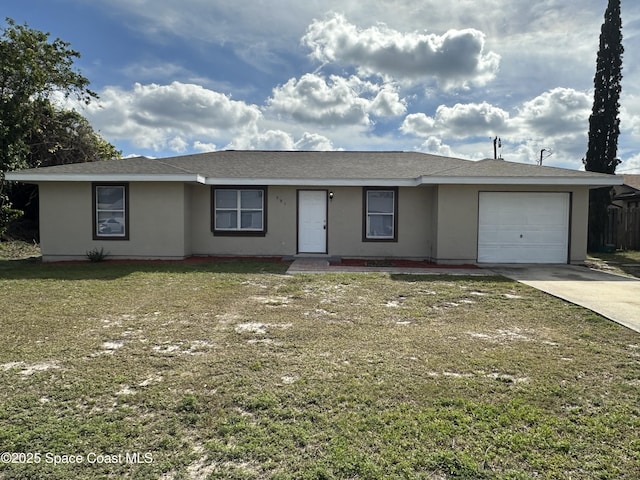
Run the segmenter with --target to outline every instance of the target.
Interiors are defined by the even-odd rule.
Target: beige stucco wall
[[[363,189],[359,187],[342,187],[330,189],[334,192],[334,198],[329,203],[329,231],[328,248],[331,255],[346,257],[386,257],[431,258],[434,234],[432,227],[432,205],[435,189],[431,187],[400,188],[398,192],[398,223],[397,242],[363,242]]]
[[[130,182],[129,187],[130,239],[126,241],[114,240],[93,240],[91,183],[87,182],[40,183],[41,246],[44,260],[85,259],[87,250],[104,248],[111,258],[181,258],[191,255],[293,256],[297,254],[297,186],[272,186],[268,188],[267,235],[263,237],[230,237],[214,236],[211,231],[211,186],[192,184],[149,182]],[[362,187],[330,187],[326,189],[334,194],[328,205],[328,255],[346,257],[399,257],[432,259],[441,263],[475,263],[477,256],[478,195],[480,191],[563,191],[572,193],[570,255],[572,263],[585,260],[588,216],[588,187],[466,186],[446,186],[403,187],[399,189],[398,242],[362,242]]]
[[[277,256],[294,255],[296,248],[296,234],[295,230],[296,214],[296,188],[270,186],[268,190],[267,203],[267,235],[262,237],[224,236],[214,236],[211,230],[212,219],[211,202],[211,186],[199,185],[194,185],[190,187],[191,201],[191,227],[192,251],[193,255],[237,255],[260,256]]]
[[[588,218],[588,187],[579,186],[575,187],[551,186],[509,186],[443,185],[438,187],[437,200],[437,210],[438,226],[434,251],[434,259],[440,263],[474,263],[477,259],[478,213],[479,192],[484,191],[568,192],[572,193],[570,236],[570,262],[575,263],[583,261],[586,257],[586,246]]]
[[[40,232],[43,260],[48,261],[75,259],[86,259],[86,251],[103,248],[110,258],[183,258],[189,251],[187,246],[188,236],[185,229],[185,213],[187,209],[188,197],[185,191],[185,185],[181,183],[133,182],[129,183],[129,240],[93,240],[92,192],[90,182],[55,182],[39,184],[40,212]]]
[[[192,237],[192,218],[193,204],[192,202],[193,190],[191,185],[185,183],[184,188],[184,198],[183,213],[184,217],[183,230],[184,240],[183,238],[184,252],[184,256],[191,256],[193,253],[192,244],[193,246]]]
[[[328,256],[359,257],[408,257],[429,258],[431,254],[432,238],[432,203],[436,189],[430,187],[412,188],[400,188],[399,195],[398,242],[362,242],[362,227],[363,191],[361,187],[332,187],[324,189],[333,192],[333,199],[328,201],[327,236]],[[307,187],[269,186],[268,191],[268,213],[267,234],[263,237],[236,237],[214,236],[211,230],[211,186],[190,186],[192,198],[192,220],[191,225],[192,251],[193,255],[247,255],[270,256],[292,256],[297,254],[297,191]]]

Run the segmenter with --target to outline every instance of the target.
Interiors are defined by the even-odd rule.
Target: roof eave
[[[565,177],[519,176],[515,177],[493,176],[422,176],[417,183],[423,185],[439,185],[443,184],[450,185],[460,184],[473,185],[550,185],[565,185],[599,187],[621,185],[622,178],[614,176],[608,177],[577,177],[569,176]]]
[[[142,182],[186,182],[205,183],[205,176],[194,174],[91,174],[57,174],[37,173],[25,174],[17,171],[15,172],[5,172],[5,179],[9,181],[17,181],[27,183],[52,182],[133,182],[137,181]]]
[[[468,176],[463,177],[445,176],[431,176],[427,175],[414,178],[352,178],[348,179],[332,178],[244,178],[240,177],[226,178],[207,177],[204,183],[208,185],[258,185],[328,187],[349,186],[404,186],[413,187],[421,185],[457,184],[480,185],[570,185],[595,187],[621,185],[622,181],[621,177],[541,177],[533,176],[511,177],[489,176],[482,177]]]
[[[621,176],[605,176],[591,177],[565,176],[561,177],[519,176],[515,177],[495,176],[431,176],[427,175],[414,178],[350,178],[346,179],[334,178],[249,178],[241,177],[225,178],[207,177],[197,174],[67,174],[33,173],[26,174],[18,171],[5,173],[5,179],[9,181],[17,181],[29,183],[52,182],[186,182],[210,185],[256,185],[325,187],[352,186],[405,186],[412,187],[422,185],[541,185],[564,185],[587,186],[592,188],[621,185],[623,181]]]
[[[328,187],[351,186],[417,186],[417,180],[412,178],[396,179],[373,178],[367,179],[360,179],[356,178],[352,179],[328,178],[244,178],[240,177],[226,178],[206,177],[205,185],[249,185],[291,186]]]

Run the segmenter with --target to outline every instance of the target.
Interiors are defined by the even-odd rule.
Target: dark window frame
[[[362,235],[362,242],[398,242],[398,229],[399,191],[399,187],[363,187],[363,192]],[[393,192],[394,196],[393,223],[393,237],[368,237],[368,219],[369,215],[368,208],[368,193],[372,191],[386,191]]]
[[[128,241],[130,238],[130,224],[129,219],[130,215],[129,210],[129,182],[92,182],[92,234],[93,240],[108,241]],[[120,187],[124,189],[123,210],[124,208],[124,235],[119,236],[99,234],[98,229],[97,192],[99,187]]]
[[[258,186],[254,185],[213,185],[211,188],[211,230],[214,236],[241,237],[263,237],[267,235],[268,205],[268,187],[263,185]],[[257,190],[262,191],[262,197],[263,201],[262,208],[262,230],[224,229],[216,229],[216,190],[233,190],[237,191],[248,190]]]

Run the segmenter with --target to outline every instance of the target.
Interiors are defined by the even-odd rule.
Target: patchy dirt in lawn
[[[36,373],[43,372],[47,371],[51,369],[59,369],[61,368],[56,361],[47,362],[33,363],[31,364],[23,362],[11,362],[4,364],[0,365],[0,368],[5,371],[14,370],[12,369],[19,370],[18,374],[22,376],[30,376]]]
[[[102,349],[107,353],[113,353],[124,346],[124,343],[119,341],[107,341],[109,342],[104,342],[102,345]]]
[[[285,306],[289,304],[291,298],[287,297],[277,296],[254,296],[249,299],[268,306]]]
[[[488,333],[476,332],[470,331],[464,332],[474,338],[496,342],[523,341],[534,341],[535,332],[531,330],[525,330],[515,327],[509,330],[499,329],[494,332]]]
[[[520,377],[509,374],[493,372],[491,374],[484,371],[469,372],[465,373],[448,371],[444,371],[440,372],[436,371],[426,371],[427,375],[431,377],[439,377],[458,378],[462,379],[467,378],[467,379],[474,378],[486,378],[495,380],[506,383],[524,383],[530,380],[528,377]]]
[[[216,346],[212,343],[205,340],[195,340],[188,342],[178,342],[174,343],[170,342],[166,342],[152,347],[152,351],[165,355],[191,355],[189,356],[203,355]]]
[[[282,324],[271,324],[255,323],[251,322],[249,323],[244,323],[236,325],[235,330],[238,333],[246,333],[263,334],[267,334],[267,329],[278,328],[285,329],[290,328],[294,325],[290,323]]]

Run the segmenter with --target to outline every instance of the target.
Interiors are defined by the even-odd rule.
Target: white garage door
[[[479,192],[478,244],[478,263],[567,263],[568,257],[569,219],[570,193],[489,192]]]

